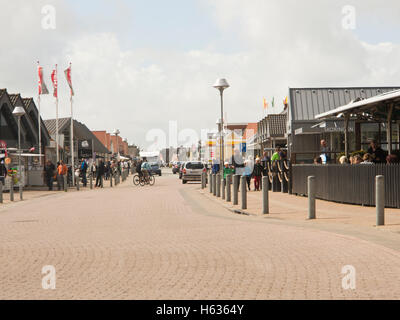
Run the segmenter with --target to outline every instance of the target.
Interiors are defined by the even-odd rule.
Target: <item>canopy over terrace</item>
[[[400,90],[396,90],[389,92],[367,99],[358,99],[336,109],[316,115],[315,119],[324,119],[344,117],[345,121],[345,154],[349,155],[348,144],[349,120],[350,118],[358,120],[368,121],[387,122],[387,131],[388,151],[390,155],[392,152],[392,122],[400,119]]]

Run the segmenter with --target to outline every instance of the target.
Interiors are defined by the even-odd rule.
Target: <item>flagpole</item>
[[[71,140],[70,146],[71,154],[71,164],[72,178],[72,182],[73,186],[75,184],[74,169],[74,154],[73,133],[73,127],[74,129],[73,122],[73,105],[72,92],[71,94],[71,99],[70,97],[71,107],[71,125],[70,132]]]
[[[38,136],[39,142],[38,140],[39,148],[39,157],[40,165],[42,165],[42,158],[41,153],[42,155],[41,142],[41,103],[40,99],[41,91],[42,90],[41,87],[42,85],[40,79],[40,73],[39,75],[39,80],[40,88],[38,94],[38,131]],[[39,70],[40,66],[39,61],[37,61],[38,65],[38,72],[40,72]]]
[[[58,163],[60,159],[59,158],[59,128],[58,109],[58,88],[57,69],[57,65],[56,63],[55,70],[55,78],[57,82],[57,84],[56,82],[57,88],[55,88],[56,92],[56,101],[55,99],[56,107],[56,153],[57,163]]]

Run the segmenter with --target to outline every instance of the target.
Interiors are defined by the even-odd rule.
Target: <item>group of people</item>
[[[364,155],[357,154],[349,157],[345,156],[341,156],[339,159],[339,163],[344,165],[345,164],[357,165],[360,164],[381,164],[385,163],[390,164],[400,162],[397,156],[393,154],[387,156],[386,153],[378,144],[376,140],[371,140],[367,153],[363,154]],[[321,140],[321,147],[322,153],[320,157],[314,158],[314,164],[324,164],[329,163],[330,157],[328,153],[326,153],[328,149],[325,140]]]
[[[148,180],[151,174],[151,166],[145,157],[144,159],[140,159],[138,160],[134,163],[136,172],[139,176],[140,178],[144,177],[144,179]]]
[[[257,157],[254,162],[251,157],[245,160],[237,149],[230,162],[228,161],[224,162],[223,177],[226,181],[226,177],[231,174],[235,174],[240,175],[246,178],[247,186],[248,190],[251,191],[251,180],[254,179],[254,191],[261,191],[262,187],[261,180],[263,176],[267,176],[269,171],[268,166],[269,163],[277,161],[286,159],[286,152],[279,147],[278,146],[270,159],[266,151],[261,158]],[[219,170],[219,166],[216,162],[212,168],[212,173],[217,173]]]
[[[83,187],[87,187],[87,183],[88,171],[94,177],[96,177],[95,187],[103,187],[103,180],[109,180],[115,172],[119,172],[120,175],[123,167],[130,170],[130,164],[114,160],[105,162],[100,159],[97,163],[89,161],[85,159],[81,159],[79,166],[75,171],[76,178],[81,178],[82,180]],[[46,183],[50,191],[53,190],[54,181],[57,181],[57,189],[63,191],[64,187],[65,176],[72,173],[65,163],[61,160],[55,166],[49,159],[44,166],[44,172]]]

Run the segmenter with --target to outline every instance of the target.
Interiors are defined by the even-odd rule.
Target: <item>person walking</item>
[[[5,179],[7,176],[7,169],[5,165],[4,160],[2,160],[0,164],[0,183],[2,183],[4,187],[5,183]]]
[[[251,168],[250,164],[248,160],[247,159],[244,163],[244,170],[242,176],[246,177],[247,187],[248,185],[248,190],[251,191],[250,184],[251,186],[251,179],[253,171]]]
[[[87,171],[88,167],[87,163],[85,159],[82,159],[82,161],[80,169],[80,173],[82,177],[82,182],[84,187],[88,186],[87,185]]]
[[[234,168],[229,166],[229,162],[225,162],[224,165],[223,178],[226,182],[226,179],[227,175],[232,174],[234,174],[235,171]]]
[[[58,189],[59,191],[64,189],[64,176],[68,174],[68,169],[66,165],[64,164],[63,160],[61,160],[57,168],[57,181]]]
[[[44,168],[45,177],[47,186],[48,186],[48,190],[51,191],[53,190],[53,182],[55,169],[56,169],[54,164],[49,160],[48,160],[45,165]]]
[[[234,154],[232,157],[231,162],[235,170],[235,174],[242,175],[243,175],[245,167],[244,160],[242,154],[241,154],[239,149],[235,149]]]
[[[260,185],[261,179],[263,172],[263,166],[262,166],[260,158],[256,158],[256,162],[254,166],[254,179],[255,191],[260,191]]]
[[[102,184],[102,182],[105,170],[104,162],[101,159],[96,169],[96,174],[97,172],[96,178],[96,182],[95,187],[103,187]]]

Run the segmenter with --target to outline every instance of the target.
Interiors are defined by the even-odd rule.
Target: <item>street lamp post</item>
[[[116,137],[117,154],[117,161],[119,161],[119,145],[118,136],[120,133],[119,129],[115,129],[114,132],[114,133]]]
[[[219,127],[219,133],[221,146],[220,147],[220,172],[223,172],[224,162],[224,142],[223,131],[224,127],[223,106],[223,91],[228,88],[230,87],[230,86],[227,81],[228,80],[221,78],[223,79],[217,79],[216,83],[212,86],[215,88],[219,90],[220,91],[221,105],[221,124]]]
[[[18,119],[18,156],[19,154],[18,161],[18,176],[19,188],[20,200],[23,200],[23,192],[22,179],[21,160],[21,143],[20,130],[21,124],[20,126],[21,117],[25,115],[25,109],[21,106],[16,106],[13,111],[13,115],[17,117]]]

